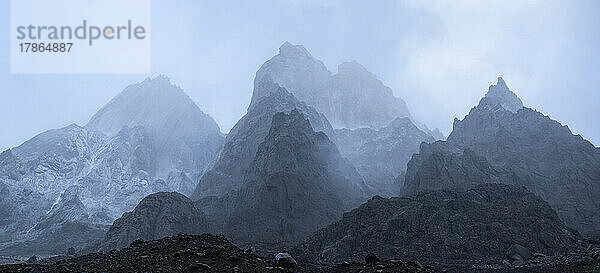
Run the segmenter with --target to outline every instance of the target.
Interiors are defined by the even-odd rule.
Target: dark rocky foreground
[[[421,265],[417,263],[395,260],[366,263],[362,262],[344,263],[335,265],[306,267],[301,264],[292,268],[278,267],[273,256],[268,258],[261,257],[249,251],[242,250],[232,244],[223,236],[207,234],[195,235],[180,234],[175,236],[152,241],[135,241],[127,248],[105,252],[94,253],[76,257],[72,256],[68,257],[46,259],[18,264],[4,265],[0,266],[0,272],[316,272],[439,272],[435,268]]]
[[[427,265],[414,261],[406,261],[394,259],[380,259],[373,255],[369,255],[361,262],[345,262],[329,265],[308,265],[301,262],[291,267],[278,266],[274,256],[268,257],[260,256],[248,250],[244,251],[229,242],[224,236],[206,234],[192,235],[183,234],[152,241],[135,241],[127,248],[78,256],[67,256],[38,260],[33,259],[21,264],[0,265],[0,272],[309,272],[313,273],[326,272],[545,272],[600,272],[600,248],[591,248],[581,252],[549,256],[538,254],[520,266],[497,264],[469,266],[437,263]]]

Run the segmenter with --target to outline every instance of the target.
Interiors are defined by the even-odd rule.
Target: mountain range
[[[264,63],[256,73],[255,83],[267,78],[286,89],[300,100],[315,108],[319,113],[323,113],[335,129],[344,128],[353,129],[365,127],[379,129],[386,126],[395,119],[399,117],[408,117],[422,130],[431,135],[436,139],[444,138],[438,130],[431,131],[424,125],[412,118],[405,102],[400,97],[395,97],[392,90],[381,82],[377,77],[356,61],[344,62],[338,66],[338,73],[332,75],[323,62],[313,57],[306,48],[301,45],[293,45],[286,41],[279,49],[279,53]],[[269,95],[269,90],[263,89],[255,89],[251,101],[251,106],[263,97]]]
[[[412,117],[405,102],[358,62],[343,62],[334,75],[303,47],[285,42],[275,56],[265,62],[256,73],[251,101],[247,110],[227,135],[221,133],[218,124],[164,75],[128,86],[96,113],[85,126],[73,125],[43,132],[20,145],[0,153],[0,255],[50,255],[95,252],[106,261],[139,252],[142,247],[164,251],[165,244],[178,251],[174,259],[216,257],[210,264],[190,264],[193,269],[227,268],[241,259],[252,259],[252,266],[268,265],[252,252],[272,254],[288,250],[299,262],[314,269],[352,267],[364,259],[367,265],[401,259],[446,266],[453,264],[472,268],[501,262],[510,267],[523,265],[530,256],[547,257],[591,249],[597,243],[587,235],[600,233],[600,148],[570,131],[568,127],[525,105],[501,77],[461,121],[455,118],[451,134],[445,139]],[[189,247],[190,240],[244,253],[224,262],[221,252],[200,253]],[[218,233],[247,251],[234,248],[222,237],[210,235],[190,236],[178,234]],[[148,243],[139,240],[161,240]]]

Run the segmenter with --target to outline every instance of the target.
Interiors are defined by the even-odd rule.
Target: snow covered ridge
[[[63,128],[46,131],[36,136],[19,146],[4,152],[0,158],[0,186],[2,190],[0,203],[6,210],[2,215],[4,225],[0,225],[0,241],[9,241],[9,246],[22,240],[27,241],[42,237],[43,228],[36,228],[41,221],[54,213],[57,207],[64,208],[63,203],[72,200],[79,200],[83,206],[69,206],[78,211],[59,214],[60,221],[84,223],[89,226],[109,225],[124,212],[132,210],[145,196],[160,191],[175,191],[190,195],[194,189],[197,181],[221,146],[224,137],[215,121],[200,110],[190,98],[179,88],[171,84],[168,78],[161,76],[128,87],[95,114],[85,127],[73,124]],[[67,190],[69,200],[63,200]],[[6,244],[0,244],[1,253]],[[68,215],[78,215],[74,220]]]

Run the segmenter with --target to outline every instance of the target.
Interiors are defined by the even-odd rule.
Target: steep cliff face
[[[403,188],[404,193],[413,194],[422,191],[449,189],[453,189],[466,190],[479,184],[490,183],[499,183],[531,186],[525,177],[520,177],[509,168],[495,167],[490,164],[485,157],[478,155],[468,148],[462,151],[458,151],[450,152],[445,142],[437,142],[433,144],[422,143],[419,154],[414,154],[408,165],[408,170],[406,174],[406,182]]]
[[[495,263],[503,259],[508,249],[516,243],[526,247],[532,251],[547,254],[556,254],[575,249],[581,237],[576,231],[567,228],[547,203],[524,188],[508,185],[487,183],[478,185],[466,191],[452,190],[425,192],[414,195],[387,199],[376,196],[351,212],[345,214],[342,220],[316,232],[296,247],[295,253],[307,260],[329,263],[351,260],[360,260],[369,253],[375,253],[378,257],[413,259],[421,261],[470,261],[475,263],[490,262]]]
[[[42,214],[37,215],[37,218],[29,219],[34,226],[22,233],[18,233],[7,242],[3,246],[1,253],[5,254],[32,255],[32,254],[41,255],[63,254],[68,249],[72,247],[77,251],[81,250],[87,245],[94,242],[103,236],[106,228],[105,226],[92,223],[88,214],[86,208],[78,197],[77,192],[78,188],[75,186],[71,186],[64,191],[61,195],[58,202],[53,204],[51,210]],[[16,219],[15,223],[21,224],[24,222]],[[27,206],[24,208],[31,208]]]
[[[232,191],[239,189],[243,182],[243,173],[255,157],[259,144],[263,142],[270,130],[272,118],[277,112],[284,112],[288,113],[295,108],[305,114],[315,131],[320,131],[331,137],[335,137],[332,127],[324,116],[297,99],[285,89],[268,79],[255,83],[255,90],[262,90],[268,95],[259,99],[250,106],[247,113],[238,121],[227,136],[223,147],[211,168],[200,180],[191,199],[197,200],[206,196],[220,196]]]
[[[338,73],[333,75],[325,66],[322,61],[315,58],[302,45],[293,45],[287,42],[279,48],[279,53],[263,64],[256,74],[255,82],[259,82],[266,78],[272,79],[276,83],[285,88],[300,100],[313,107],[319,112],[324,114],[335,128],[347,128],[352,129],[364,127],[369,127],[377,129],[384,127],[397,117],[411,117],[406,104],[401,98],[394,96],[392,90],[386,86],[371,73],[355,61],[342,63],[338,67]],[[270,93],[264,90],[255,89],[253,95],[251,106]],[[426,127],[416,122],[420,128],[432,134]]]
[[[434,142],[434,138],[416,127],[412,121],[408,118],[396,118],[391,123],[379,130],[370,128],[348,129],[336,129],[337,144],[342,155],[349,159],[363,177],[372,194],[384,196],[396,196],[400,194],[406,166],[412,155],[418,151],[419,147],[422,142]]]
[[[600,205],[597,201],[600,196],[600,150],[580,136],[572,134],[568,127],[562,125],[539,112],[528,108],[524,108],[514,93],[510,92],[500,77],[498,83],[490,87],[490,91],[470,113],[462,120],[455,120],[453,130],[446,142],[439,142],[422,146],[420,154],[414,156],[409,165],[406,177],[406,192],[412,193],[422,190],[444,187],[439,181],[447,173],[436,171],[450,161],[435,166],[431,164],[439,154],[444,153],[446,158],[456,157],[467,149],[479,156],[484,157],[491,167],[502,174],[492,171],[488,173],[491,179],[476,179],[481,182],[493,181],[523,185],[548,202],[568,225],[583,231],[595,229],[600,225]],[[477,177],[482,168],[462,168],[466,176]],[[456,183],[446,183],[445,187],[452,188],[457,187]],[[465,183],[473,179],[462,179]],[[501,175],[505,178],[497,180]],[[459,185],[463,188],[467,185]]]
[[[244,184],[236,195],[233,209],[225,227],[225,233],[229,235],[234,242],[249,243],[255,242],[268,243],[291,242],[296,241],[341,217],[342,213],[359,204],[363,198],[364,184],[354,167],[341,157],[334,143],[322,132],[314,132],[308,120],[297,110],[292,110],[290,114],[278,113],[273,116],[269,133],[260,145],[253,161],[245,173]]]
[[[325,113],[323,110],[327,105],[329,101],[325,92],[324,87],[331,75],[325,66],[322,61],[316,59],[301,45],[296,46],[286,42],[279,49],[279,54],[264,63],[256,73],[255,84],[268,79],[285,88],[296,97],[300,100],[316,108],[320,113]],[[252,97],[251,106],[260,100],[260,99],[269,95],[270,90],[255,88]]]
[[[147,79],[140,83],[129,86],[94,115],[86,126],[86,128],[101,132],[109,136],[115,135],[125,127],[133,128],[138,127],[144,128],[153,141],[156,161],[153,171],[167,183],[171,189],[187,194],[192,193],[184,190],[195,187],[195,183],[204,172],[223,142],[223,137],[217,124],[210,116],[202,112],[198,106],[187,96],[182,89],[172,84],[169,79],[162,75],[152,79]],[[170,182],[168,177],[181,172],[185,173],[193,181],[191,185],[181,184],[181,180]]]

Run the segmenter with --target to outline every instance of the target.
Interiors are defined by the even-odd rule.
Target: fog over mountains
[[[63,128],[46,131],[17,147],[3,152],[0,164],[0,184],[3,189],[1,202],[5,210],[0,233],[2,245],[7,247],[7,253],[50,252],[47,248],[37,246],[50,238],[47,232],[62,236],[68,241],[71,233],[87,232],[90,228],[103,230],[124,212],[132,210],[147,194],[162,191],[176,191],[186,194],[191,194],[198,180],[220,147],[224,137],[213,119],[201,111],[182,90],[171,84],[167,78],[160,76],[128,87],[98,112],[84,128],[74,124]],[[68,231],[60,230],[74,223],[79,224],[80,228]],[[53,220],[53,225],[41,223]],[[59,208],[63,213],[54,213]],[[86,240],[96,239],[91,236]],[[65,207],[69,203],[76,204]]]
[[[279,49],[279,53],[263,64],[256,74],[255,83],[261,81],[265,78],[270,78],[276,83],[285,88],[300,100],[315,108],[319,112],[325,115],[334,128],[346,128],[353,129],[363,127],[369,127],[378,129],[387,125],[397,117],[408,117],[412,119],[406,104],[402,99],[394,96],[392,90],[386,86],[364,67],[355,61],[345,62],[338,66],[338,73],[333,76],[321,61],[315,58],[301,45],[295,45],[285,42]],[[251,102],[251,106],[262,97],[268,95],[269,90],[255,89]],[[431,133],[426,126],[414,121],[420,128],[431,134],[435,134],[435,138],[440,139],[444,137],[439,132]]]
[[[302,46],[285,42],[274,57],[266,61],[256,72],[251,102],[246,113],[225,136],[215,121],[164,75],[128,86],[96,113],[86,126],[73,125],[40,133],[19,146],[0,153],[0,255],[59,255],[71,249],[70,255],[125,248],[124,253],[145,244],[135,240],[156,240],[182,232],[190,234],[221,233],[232,243],[263,255],[289,251],[301,264],[282,270],[311,271],[338,263],[362,261],[368,254],[372,264],[379,259],[405,259],[447,268],[469,268],[494,266],[501,271],[524,265],[531,259],[543,257],[553,262],[572,263],[554,256],[577,252],[586,258],[598,245],[594,237],[600,230],[600,149],[542,113],[526,107],[500,76],[463,120],[455,119],[453,131],[446,139],[412,118],[405,102],[357,62],[342,63],[334,75]],[[201,260],[224,253],[196,253],[196,248],[177,254],[177,258],[192,256]],[[180,235],[168,244],[185,245],[178,240],[204,240],[215,243],[211,234],[193,238]],[[223,261],[212,261],[201,268],[224,268]],[[600,265],[597,258],[583,267]],[[68,263],[78,267],[79,260]]]

